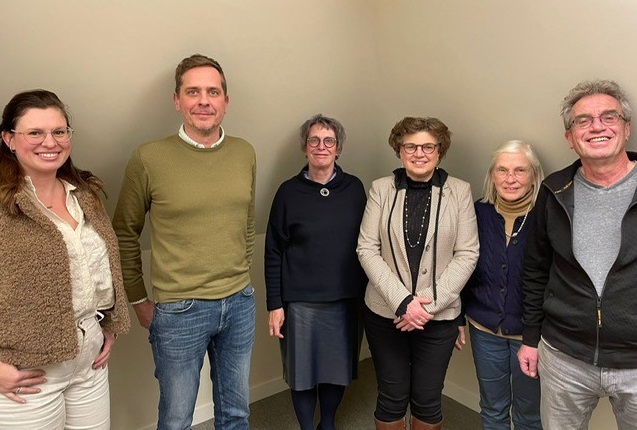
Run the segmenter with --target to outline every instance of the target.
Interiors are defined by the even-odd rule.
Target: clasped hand
[[[422,330],[428,321],[434,318],[434,315],[429,313],[425,310],[424,305],[430,304],[432,300],[427,298],[414,296],[411,302],[408,304],[406,312],[402,317],[397,317],[394,321],[396,328],[405,331]]]

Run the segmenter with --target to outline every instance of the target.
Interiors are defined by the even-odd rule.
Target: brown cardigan
[[[61,362],[74,358],[79,352],[73,311],[70,266],[67,249],[62,235],[52,221],[38,208],[25,191],[20,191],[15,198],[21,212],[16,216],[10,215],[5,208],[0,208],[0,361],[23,368]],[[77,198],[86,218],[106,243],[115,292],[115,306],[106,312],[101,326],[116,334],[128,331],[130,322],[123,285],[117,241],[108,216],[102,205],[96,206],[93,196],[87,191],[74,190],[74,194]]]

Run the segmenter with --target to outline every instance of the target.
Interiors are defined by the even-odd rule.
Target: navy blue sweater
[[[267,293],[267,310],[281,308],[284,302],[324,302],[363,296],[367,280],[358,260],[356,248],[359,229],[366,203],[366,193],[360,180],[335,166],[336,176],[325,185],[306,179],[302,171],[296,176],[284,182],[279,188],[273,201],[267,228],[265,250],[265,277]]]
[[[532,223],[532,211],[528,216],[525,225],[515,238],[511,238],[508,247],[506,242],[504,217],[496,212],[494,205],[478,201],[475,206],[479,234],[480,250],[480,256],[475,270],[463,292],[463,306],[467,315],[478,323],[496,333],[500,326],[504,335],[522,335],[523,298],[522,287],[522,272],[524,251],[526,247],[529,227]],[[515,221],[513,228],[514,232],[518,230],[524,217],[520,216]]]

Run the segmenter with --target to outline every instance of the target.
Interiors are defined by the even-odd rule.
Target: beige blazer
[[[404,238],[403,216],[405,189],[396,190],[394,175],[373,181],[360,230],[357,251],[361,264],[369,279],[364,302],[375,313],[386,318],[396,318],[395,312],[403,300],[411,293],[412,277],[409,269]],[[479,245],[476,219],[470,185],[466,182],[449,176],[443,186],[438,231],[436,263],[436,278],[437,300],[425,306],[427,312],[433,314],[435,320],[451,320],[457,317],[461,311],[460,293],[475,268],[479,254]],[[435,220],[441,188],[434,185],[432,189],[430,218],[424,250],[420,265],[416,295],[433,299],[433,243]],[[397,191],[397,198],[388,233],[389,213]],[[394,264],[390,244],[390,236],[398,268]],[[396,275],[397,271],[408,285],[404,285]]]

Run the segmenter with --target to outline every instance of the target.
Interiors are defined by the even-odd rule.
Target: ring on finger
[[[20,385],[15,391],[15,393],[17,396],[20,392],[22,388]]]

